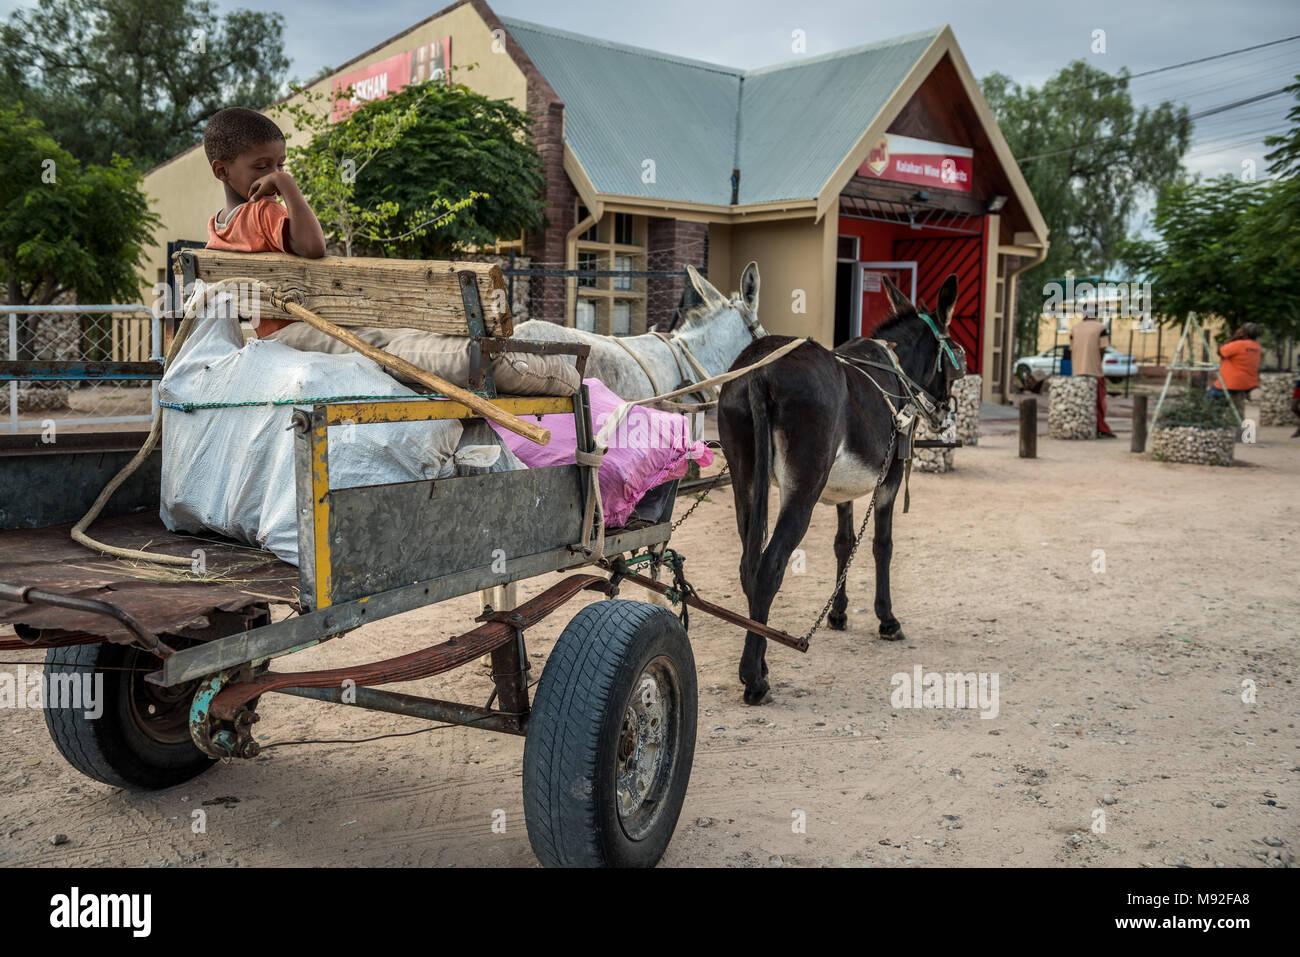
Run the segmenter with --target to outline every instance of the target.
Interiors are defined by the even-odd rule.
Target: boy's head
[[[203,135],[204,148],[214,175],[241,199],[247,199],[252,183],[266,174],[283,168],[286,156],[286,143],[283,133],[275,123],[260,113],[250,109],[235,107],[218,111],[208,122]]]

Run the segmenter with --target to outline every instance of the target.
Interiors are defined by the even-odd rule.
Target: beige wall
[[[731,251],[731,226],[726,224],[710,223],[709,228],[708,257],[708,273],[706,277],[724,296],[739,290],[740,270],[745,264],[733,265]],[[763,306],[760,300],[760,311]]]
[[[448,36],[452,37],[452,61],[456,79],[483,95],[509,100],[520,109],[526,109],[527,83],[524,75],[508,54],[492,52],[493,35],[472,5],[465,4],[395,39],[313,85],[313,91],[328,92],[333,77],[344,72],[349,73],[386,58]],[[152,288],[165,264],[166,242],[179,239],[206,240],[207,219],[223,204],[223,192],[212,175],[201,145],[152,170],[144,178],[144,189],[161,223],[155,234],[156,243],[146,249],[146,261],[141,273],[143,302],[153,302]],[[290,145],[300,145],[305,136],[293,130],[286,115],[271,108],[265,111],[283,128]]]
[[[761,283],[760,320],[771,334],[813,336],[827,347],[833,346],[834,278],[834,247],[838,218],[829,214],[817,223],[811,218],[736,225],[731,226],[730,264],[740,268],[753,259],[758,263]],[[804,292],[804,310],[801,314],[794,311],[796,289]],[[710,249],[711,273],[713,253],[711,240]],[[738,276],[730,281],[738,283]]]

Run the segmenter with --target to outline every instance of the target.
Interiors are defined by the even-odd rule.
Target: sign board
[[[973,166],[973,149],[893,134],[886,134],[870,152],[858,171],[861,176],[940,189],[970,192]]]
[[[445,38],[392,56],[335,78],[332,85],[335,96],[330,122],[338,122],[365,102],[386,97],[410,84],[435,79],[450,83],[451,37]],[[345,94],[351,87],[351,95]]]

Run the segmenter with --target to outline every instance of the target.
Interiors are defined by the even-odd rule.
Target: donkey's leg
[[[836,581],[843,575],[854,540],[853,515],[853,500],[837,504],[837,517],[838,523],[834,546],[836,561]],[[847,580],[836,590],[828,620],[829,626],[835,630],[844,630],[847,623],[846,609],[847,605]]]
[[[787,494],[783,491],[783,502],[770,540],[763,552],[749,592],[749,615],[753,620],[766,624],[772,603],[781,586],[790,555],[806,533],[819,492],[807,495]],[[739,675],[745,686],[744,699],[747,704],[761,704],[768,694],[767,667],[765,659],[766,638],[747,631],[745,647],[740,664]]]
[[[874,609],[880,623],[879,637],[886,640],[900,640],[905,637],[900,624],[893,615],[890,588],[890,564],[892,556],[892,526],[894,506],[903,471],[903,461],[895,461],[887,479],[876,492],[873,546],[876,574],[876,592]]]

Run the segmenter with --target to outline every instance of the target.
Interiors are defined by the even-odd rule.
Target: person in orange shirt
[[[236,107],[219,111],[211,117],[204,131],[203,143],[213,174],[224,185],[225,205],[209,219],[207,248],[238,252],[283,252],[310,258],[324,257],[327,247],[322,227],[291,175],[285,169],[286,141],[277,124],[254,110]],[[257,325],[257,334],[264,337],[289,324],[288,320],[265,318]]]
[[[1237,410],[1239,418],[1245,417],[1245,401],[1250,391],[1259,385],[1259,369],[1262,357],[1262,348],[1258,341],[1260,331],[1258,325],[1252,322],[1247,322],[1237,329],[1229,339],[1217,349],[1221,359],[1219,376],[1210,391],[1213,396],[1221,396],[1225,391]]]

